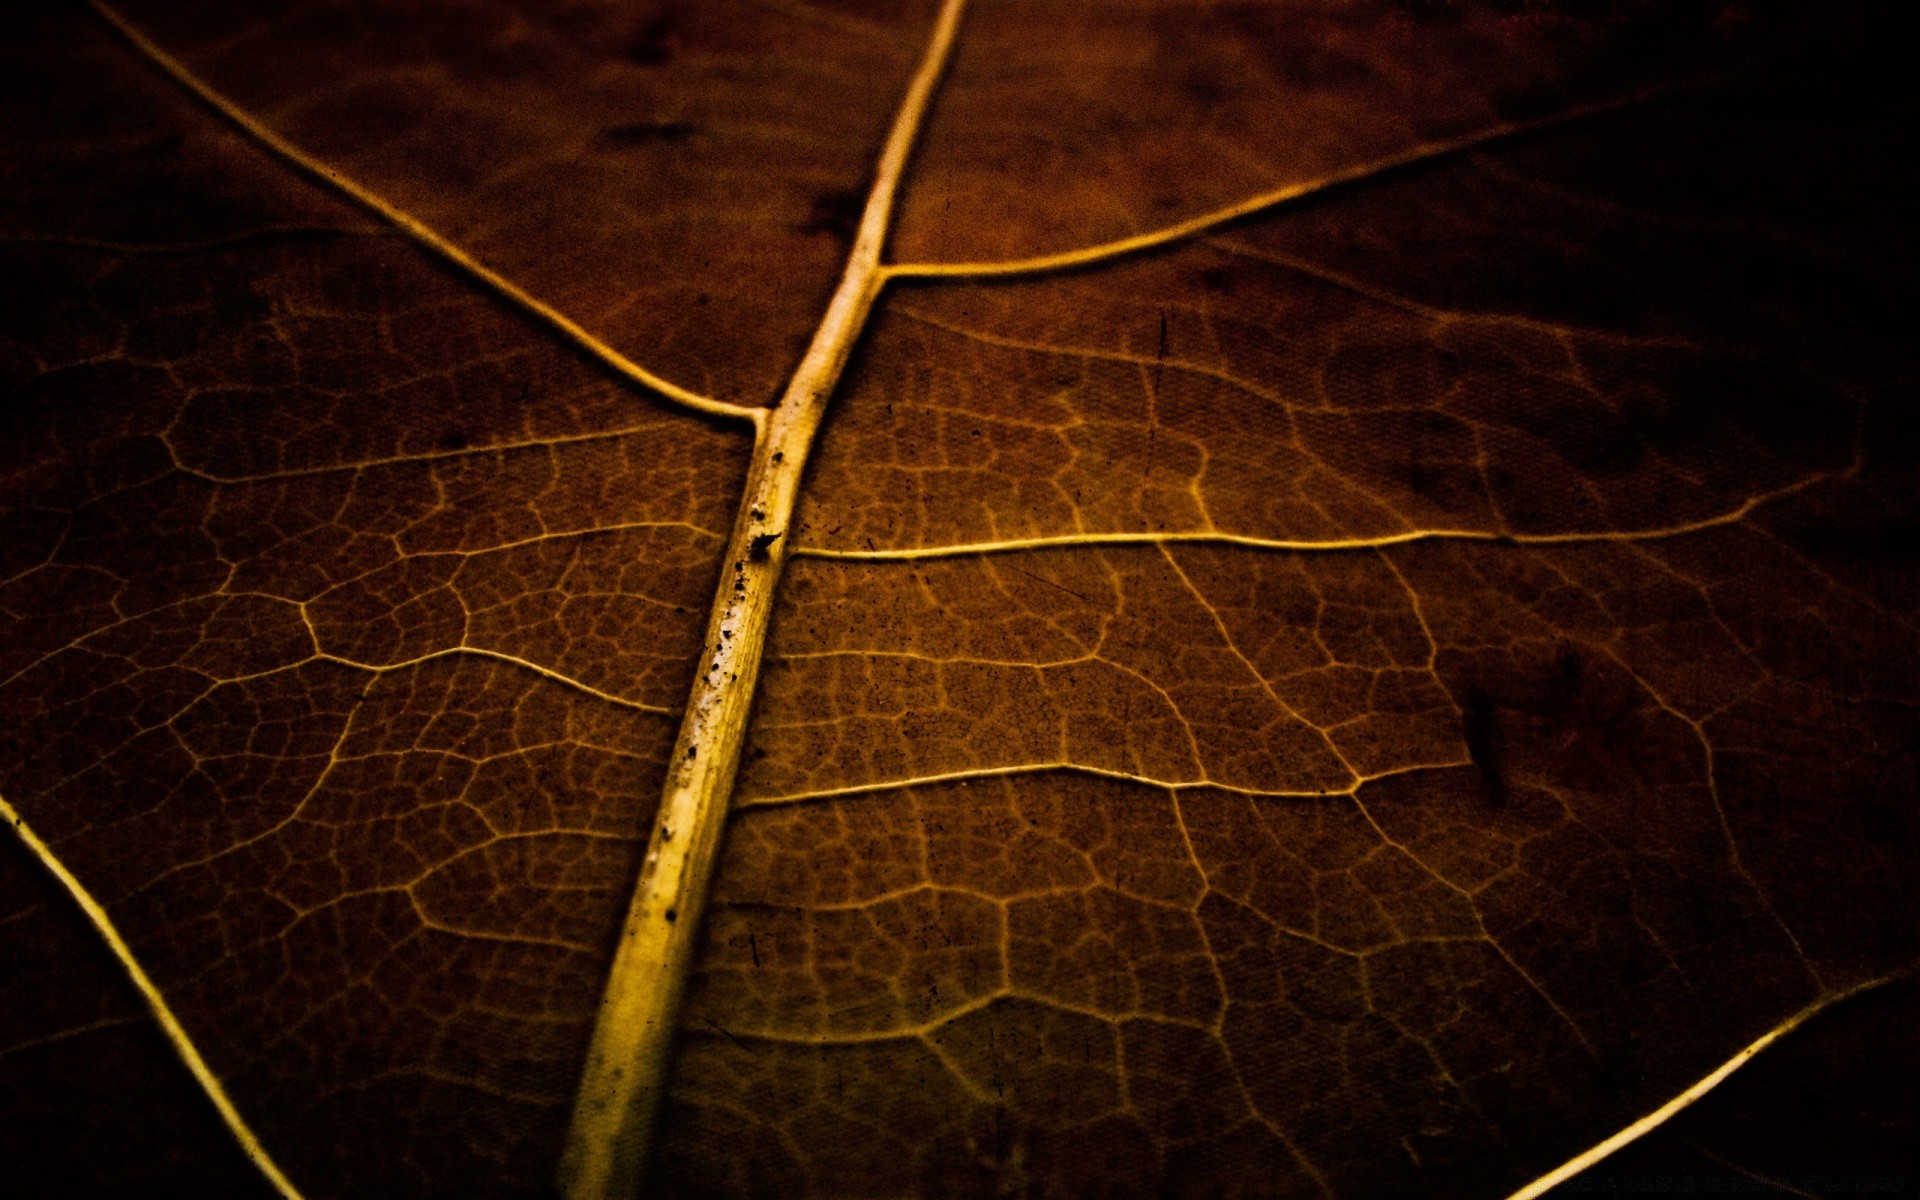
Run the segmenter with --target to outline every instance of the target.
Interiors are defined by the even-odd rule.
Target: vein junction
[[[245,133],[284,161],[378,216],[403,234],[537,320],[616,373],[684,407],[712,415],[749,421],[758,427],[765,417],[761,410],[704,396],[647,371],[549,304],[531,295],[404,210],[294,145],[221,94],[158,45],[103,0],[90,0],[93,8],[143,55]]]
[[[798,545],[792,516],[803,472],[831,394],[882,289],[890,278],[1020,274],[1091,263],[1188,238],[1242,216],[1344,182],[1582,115],[1585,111],[1413,150],[1321,180],[1291,186],[1178,225],[1105,245],[1015,262],[884,265],[880,260],[895,191],[958,28],[964,0],[947,0],[883,153],[845,273],[805,357],[777,408],[768,413],[704,397],[654,376],[383,199],[310,158],[202,83],[98,0],[94,6],[153,61],[281,158],[342,192],[624,376],[691,409],[752,422],[757,434],[748,486],[728,543],[727,559],[656,825],[623,932],[574,1113],[560,1181],[571,1200],[631,1195],[638,1189],[667,1081],[672,1037],[732,792],[781,572],[788,554],[877,560],[946,557],[1048,547],[1210,541],[1285,551],[1376,549],[1408,542],[1450,539],[1538,544],[1666,538],[1743,521],[1759,504],[1800,491],[1824,476],[1816,475],[1748,500],[1726,513],[1670,528],[1596,534],[1512,535],[1463,529],[1417,529],[1346,541],[1293,541],[1205,531],[1164,534],[1100,533],[861,553]],[[142,991],[163,1027],[244,1147],[284,1195],[296,1195],[249,1130],[101,909],[2,800],[0,813],[73,894]],[[1827,997],[1756,1042],[1676,1101],[1574,1161],[1582,1166],[1651,1128],[1842,992]],[[614,703],[655,712],[528,660],[464,645],[425,656],[468,654],[505,661]],[[897,781],[756,798],[746,803],[778,805],[894,786]],[[378,673],[425,660],[372,664],[320,653],[318,658]],[[1064,762],[963,774],[975,778],[1051,767],[1114,774]],[[926,1026],[881,1036],[921,1038],[970,1007]],[[1571,1173],[1571,1163],[1515,1198],[1532,1196]],[[1333,794],[1352,798],[1372,774],[1355,771],[1353,784]],[[1170,788],[1206,787],[1201,781],[1169,782],[1124,776]],[[778,1032],[724,1031],[731,1037],[778,1038]],[[971,1006],[1021,995],[1011,986]]]
[[[638,1192],[670,1074],[673,1035],[725,822],[771,620],[775,590],[790,548],[793,513],[805,464],[831,395],[887,277],[880,260],[899,183],[957,32],[965,0],[945,0],[917,73],[891,127],[844,273],[804,358],[771,416],[758,426],[746,495],[736,518],[696,677],[669,765],[669,776],[596,1022],[559,1172],[560,1190],[571,1200],[612,1200]]]

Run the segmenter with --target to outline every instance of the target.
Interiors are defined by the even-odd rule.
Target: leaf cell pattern
[[[678,1022],[646,1186],[659,1196],[1508,1196],[1659,1109],[1797,1013],[1819,1015],[1586,1178],[1688,1172],[1782,1179],[1816,1161],[1902,1173],[1913,1098],[1883,1086],[1858,1130],[1832,1115],[1850,1074],[1909,1060],[1920,767],[1909,241],[1902,230],[1913,126],[1876,6],[1002,4],[944,8],[734,0],[718,5],[133,5],[106,15],[38,5],[5,51],[0,592],[0,796],[104,913],[262,1146],[303,1196],[547,1195],[591,1084],[596,1019],[692,750],[690,700],[741,629],[740,755],[719,774],[728,832],[683,980],[628,971]],[[25,850],[0,858],[0,1130],[52,1194],[270,1194],[76,908]],[[777,438],[827,340],[820,435]],[[783,527],[751,505],[774,476],[794,483]],[[757,626],[724,617],[740,593],[768,606]]]

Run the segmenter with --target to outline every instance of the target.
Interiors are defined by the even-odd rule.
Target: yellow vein
[[[1406,150],[1370,160],[1308,180],[1292,183],[1160,229],[1077,249],[1013,260],[940,263],[901,263],[886,267],[888,276],[898,278],[976,278],[1028,274],[1073,268],[1129,255],[1182,240],[1287,202],[1425,162],[1485,147],[1495,143],[1624,109],[1675,92],[1677,87],[1651,88],[1599,103],[1577,107],[1548,117],[1494,127],[1453,138],[1422,142]]]
[[[42,1036],[13,1043],[0,1050],[0,1059],[6,1058],[107,1030],[127,1028],[140,1025],[141,1019],[134,1016],[105,1018]]]
[[[1465,762],[1415,763],[1355,777],[1354,782],[1342,788],[1306,789],[1259,788],[1215,781],[1209,778],[1170,780],[1067,761],[1050,762],[963,770],[866,782],[841,787],[741,798],[735,809],[767,808],[823,801],[944,784],[1012,778],[1054,772],[1071,773],[1124,782],[1174,793],[1191,790],[1210,790],[1275,800],[1314,800],[1355,797],[1362,787],[1379,780],[1428,771],[1447,770],[1466,766]]]
[[[1303,276],[1376,304],[1440,325],[1477,323],[1526,329],[1554,339],[1575,339],[1613,345],[1637,347],[1697,348],[1698,343],[1676,335],[1640,334],[1593,325],[1564,324],[1514,313],[1491,310],[1449,309],[1429,305],[1374,286],[1358,278],[1319,266],[1314,263],[1222,237],[1206,238],[1202,244],[1226,254],[1271,266]],[[967,334],[967,330],[957,328],[956,333]]]
[[[1826,1200],[1822,1196],[1792,1186],[1783,1179],[1765,1176],[1738,1164],[1692,1138],[1681,1138],[1690,1149],[1732,1173],[1752,1181],[1756,1186],[1746,1189],[1756,1194],[1770,1194],[1796,1196],[1809,1200]]]
[[[838,799],[881,792],[980,780],[992,780],[1058,771],[1076,773],[1128,782],[1163,790],[1218,787],[1206,779],[1170,781],[1064,761],[1057,762],[955,771],[848,785],[835,788],[743,798],[736,803],[735,809],[767,808]],[[1222,790],[1243,790],[1229,787]]]
[[[489,648],[462,645],[429,652],[407,659],[383,664],[360,661],[320,650],[303,662],[324,661],[376,674],[395,672],[447,657],[468,657],[489,659],[517,667],[612,705],[654,715],[673,715],[673,709],[620,696],[592,686],[583,681],[533,661]],[[272,674],[289,668],[281,667],[265,673]],[[234,679],[219,681],[224,684]]]
[[[1224,369],[1162,356],[1085,347],[1062,346],[1004,336],[947,322],[896,302],[889,310],[904,319],[980,344],[1019,351],[1079,359],[1118,362],[1167,369],[1208,377],[1261,399],[1277,404],[1287,404],[1279,393],[1237,376]],[[1296,410],[1308,411],[1305,406],[1293,405]]]
[[[710,415],[748,421],[758,427],[764,419],[763,410],[706,397],[649,372],[550,305],[529,294],[414,217],[342,173],[307,154],[219,92],[149,38],[103,0],[89,0],[93,8],[135,48],[169,76],[283,161],[343,194],[572,342],[575,346],[620,375],[682,405]]]
[[[887,1029],[806,1032],[769,1029],[722,1028],[721,1033],[734,1038],[793,1045],[833,1046],[871,1044],[920,1039],[927,1040],[947,1026],[988,1008],[1009,1003],[1026,1003],[1116,1026],[1129,1021],[1146,1021],[1165,1026],[1189,1029],[1218,1035],[1217,1023],[1169,1015],[1139,1008],[1107,1010],[1005,985],[997,990],[970,998],[918,1024]],[[855,1011],[872,1005],[858,1005],[829,1015]]]
[[[654,1128],[670,1081],[673,1037],[731,798],[772,617],[775,591],[788,554],[802,475],[830,397],[887,278],[879,262],[900,180],[955,39],[965,0],[944,0],[926,50],[889,131],[843,274],[804,356],[772,413],[758,425],[747,483],[729,541],[695,680],[692,684],[652,832],[631,898],[593,1031],[558,1173],[559,1191],[570,1200],[626,1200],[641,1189]]]
[[[1086,533],[884,550],[840,550],[804,545],[792,548],[796,557],[858,561],[910,561],[1069,548],[1087,548],[1188,543],[1226,545],[1290,552],[1339,552],[1381,549],[1429,541],[1463,541],[1514,545],[1549,546],[1653,541],[1675,538],[1740,523],[1764,504],[1793,495],[1835,475],[1815,473],[1789,485],[1751,498],[1727,512],[1678,525],[1635,530],[1533,534],[1466,529],[1411,530],[1369,537],[1316,539],[1278,539],[1211,531]]]
[[[243,1151],[282,1197],[292,1200],[301,1200],[300,1192],[282,1172],[244,1119],[149,976],[137,960],[102,906],[42,841],[9,802],[0,797],[0,815],[28,849],[68,892],[135,985],[170,1044],[212,1103]]]
[[[357,472],[370,472],[381,468],[425,463],[434,464],[494,456],[504,457],[526,451],[541,450],[551,452],[562,447],[598,442],[615,441],[660,430],[662,425],[651,423],[589,433],[560,435],[523,441],[506,441],[454,451],[436,451],[368,458],[335,464],[267,471],[250,475],[221,475],[185,463],[164,433],[162,438],[177,471],[213,484],[234,486]]]
[[[1655,1130],[1716,1087],[1761,1052],[1830,1006],[1877,988],[1911,977],[1908,972],[1871,980],[1816,999],[1728,1059],[1715,1070],[1654,1111],[1511,1194],[1507,1200],[1535,1200],[1625,1146]]]

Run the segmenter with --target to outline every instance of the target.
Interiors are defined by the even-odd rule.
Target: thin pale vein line
[[[1450,309],[1428,305],[1371,285],[1359,279],[1305,261],[1219,237],[1205,239],[1204,244],[1224,253],[1291,272],[1377,304],[1437,324],[1477,322],[1525,328],[1555,338],[1574,337],[1620,345],[1662,347],[1691,347],[1697,343],[1675,335],[1639,334],[1596,326],[1564,324],[1497,310]]]
[[[139,991],[168,1041],[211,1101],[243,1151],[279,1193],[288,1200],[303,1200],[298,1189],[281,1171],[233,1103],[217,1076],[213,1073],[159,991],[131,951],[104,909],[4,798],[0,796],[0,814],[31,853],[53,875],[75,901]]]
[[[409,659],[384,664],[365,662],[322,651],[306,661],[324,661],[377,674],[397,671],[447,657],[466,656],[489,659],[515,666],[610,704],[654,715],[676,715],[673,709],[626,698],[601,690],[571,676],[529,660],[484,647],[458,646],[429,652]]]
[[[763,410],[706,397],[651,373],[548,304],[532,296],[411,215],[340,172],[305,153],[209,85],[102,0],[89,0],[93,8],[146,58],[260,144],[302,172],[335,189],[564,336],[583,351],[626,378],[687,407],[715,416],[745,420],[758,427],[765,420]]]
[[[1508,1200],[1534,1200],[1625,1146],[1653,1131],[1720,1084],[1759,1053],[1832,1005],[1881,986],[1910,977],[1910,972],[1872,980],[1817,999],[1741,1050],[1709,1074],[1660,1107],[1601,1142],[1511,1194]]]
[[[958,1021],[996,1005],[1007,1003],[1026,1003],[1114,1025],[1136,1020],[1212,1033],[1217,1032],[1213,1024],[1138,1008],[1108,1011],[1014,988],[1004,988],[968,1000],[919,1024],[895,1029],[800,1032],[787,1032],[765,1029],[721,1029],[729,1037],[793,1045],[840,1046],[915,1040],[930,1041],[933,1035]],[[829,1015],[853,1011],[870,1006],[858,1005]]]
[[[1284,403],[1279,394],[1222,369],[1174,358],[1094,348],[1061,346],[1013,338],[946,322],[897,303],[891,310],[904,319],[981,344],[1018,351],[1079,359],[1126,363],[1167,369],[1208,377],[1262,399],[1278,404]]]
[[[1742,522],[1761,505],[1798,493],[1832,476],[1822,471],[1789,485],[1751,498],[1730,511],[1674,526],[1635,530],[1533,534],[1466,529],[1411,530],[1371,537],[1319,539],[1279,539],[1209,531],[1083,533],[928,547],[876,550],[838,550],[799,544],[790,551],[796,557],[866,561],[919,560],[1019,552],[1056,548],[1149,545],[1180,543],[1219,544],[1291,552],[1343,552],[1378,549],[1429,541],[1460,541],[1543,546],[1654,541],[1680,537]]]
[[[391,455],[320,466],[292,468],[249,475],[221,475],[187,464],[174,454],[175,467],[183,473],[213,484],[235,486],[375,470],[387,467],[424,463],[434,464],[494,456],[502,457],[526,451],[543,450],[550,452],[561,447],[597,442],[614,441],[660,430],[659,424],[644,424],[589,433],[557,435],[553,437],[482,445],[456,451],[438,451]]]
[[[1357,777],[1354,783],[1346,788],[1295,790],[1254,788],[1206,779],[1167,780],[1072,762],[1053,762],[966,770],[849,785],[845,787],[736,799],[735,810],[782,806],[947,783],[997,779],[1053,772],[1067,772],[1132,783],[1172,792],[1205,789],[1273,799],[1322,799],[1353,796],[1364,785],[1382,778],[1423,770],[1446,769],[1457,764],[1422,764]]]
[[[1782,1179],[1771,1178],[1744,1167],[1691,1138],[1682,1136],[1682,1140],[1690,1149],[1731,1172],[1764,1185],[1766,1189],[1762,1194],[1772,1194],[1798,1196],[1806,1200],[1826,1200],[1817,1194],[1794,1187]]]
[[[77,1038],[108,1030],[125,1028],[141,1024],[140,1018],[132,1016],[100,1019],[90,1023],[10,1045],[0,1050],[0,1059],[29,1052]]]
[[[1460,137],[1424,142],[1398,153],[1373,159],[1309,180],[1289,184],[1178,223],[1141,234],[1068,251],[1011,260],[943,263],[900,263],[885,268],[889,278],[972,278],[1028,274],[1072,268],[1131,254],[1181,240],[1287,202],[1421,163],[1481,148],[1513,138],[1614,112],[1676,92],[1680,87],[1666,86],[1646,89],[1600,103],[1577,107],[1553,116],[1477,131]]]

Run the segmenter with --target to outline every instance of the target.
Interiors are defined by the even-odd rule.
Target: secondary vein
[[[103,907],[4,798],[0,797],[0,818],[70,895],[130,979],[176,1053],[213,1104],[221,1118],[245,1154],[281,1196],[289,1200],[303,1200],[300,1192],[281,1170],[230,1099],[223,1084],[203,1058],[155,984],[143,968]]]
[[[265,148],[306,175],[338,191],[537,320],[621,376],[679,404],[710,415],[748,421],[758,428],[764,419],[764,410],[703,396],[646,370],[549,304],[534,297],[407,212],[332,167],[307,154],[218,91],[158,45],[103,0],[89,0],[93,8],[143,56]]]

